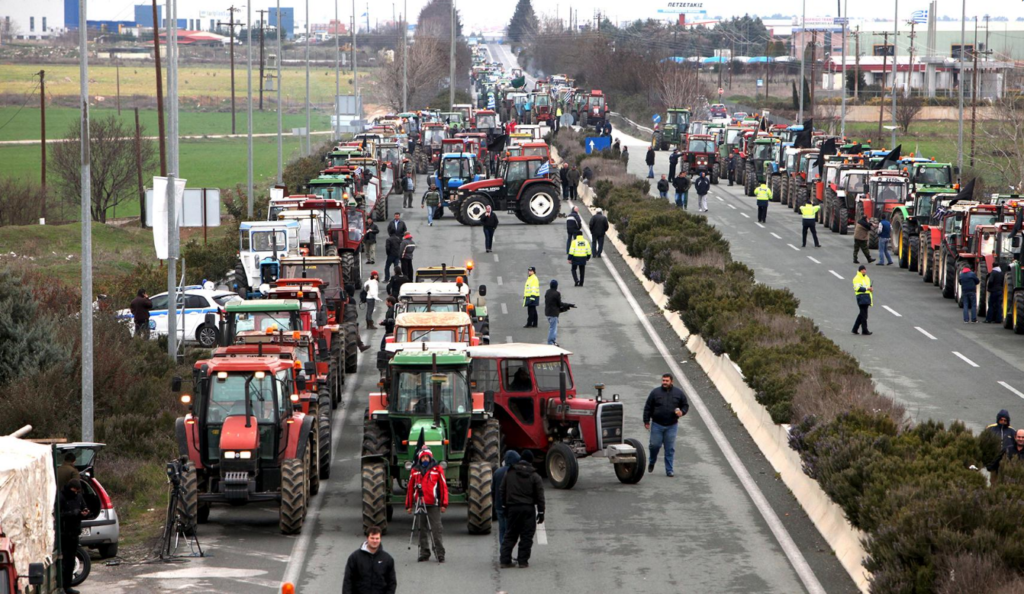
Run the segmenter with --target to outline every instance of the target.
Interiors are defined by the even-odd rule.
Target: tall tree
[[[539,22],[533,8],[530,0],[518,0],[517,6],[508,26],[508,35],[509,39],[515,42],[520,43],[531,38],[539,29]]]

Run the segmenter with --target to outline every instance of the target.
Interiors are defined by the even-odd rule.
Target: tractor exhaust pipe
[[[433,421],[433,425],[435,428],[440,426],[441,385],[440,382],[434,381],[432,383],[432,399]],[[432,356],[432,375],[436,375],[437,371],[436,352]]]

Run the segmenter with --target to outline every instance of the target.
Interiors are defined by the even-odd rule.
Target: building
[[[28,39],[41,40],[63,33],[65,29],[65,4],[71,0],[35,0],[28,2],[13,0],[0,3],[0,20],[2,24],[0,31],[5,31],[6,35],[18,39]],[[75,0],[75,18],[77,27],[77,0]]]
[[[268,22],[271,27],[278,27],[280,22],[280,29],[283,31],[285,39],[293,39],[295,30],[294,8],[290,7],[282,7],[280,10],[280,18],[279,20],[277,7],[269,7]]]

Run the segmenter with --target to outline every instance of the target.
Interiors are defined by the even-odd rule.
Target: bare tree
[[[981,150],[977,153],[976,158],[979,162],[998,172],[1003,182],[1019,190],[1024,186],[1024,103],[1015,96],[1008,94],[995,102],[997,125],[987,125],[979,127],[985,139],[980,143]]]
[[[923,108],[923,104],[921,100],[915,97],[910,97],[897,102],[895,117],[898,126],[903,133],[908,133],[911,125],[920,113]],[[892,107],[890,106],[886,110],[892,115]]]
[[[14,177],[2,177],[0,181],[0,227],[12,225],[26,225],[35,223],[40,215],[40,206],[42,202],[42,188],[27,180]]]
[[[839,104],[830,100],[818,101],[815,107],[814,122],[815,128],[823,130],[829,135],[837,135],[840,129],[841,119],[839,116]]]
[[[108,211],[122,203],[138,199],[135,139],[134,127],[130,128],[115,116],[90,120],[91,150],[91,220],[106,223]],[[77,122],[68,127],[64,142],[54,144],[51,155],[50,170],[61,192],[62,200],[76,205],[81,195],[80,127]],[[141,140],[141,160],[144,177],[156,167],[155,147],[153,141]],[[144,129],[140,135],[145,136]]]
[[[408,47],[409,58],[408,69],[408,103],[410,107],[427,105],[443,86],[448,74],[448,59],[449,45],[437,37],[417,36],[415,43],[410,43]],[[396,110],[400,110],[402,105],[403,69],[403,57],[401,45],[395,51],[395,60],[383,66],[380,71],[380,83],[378,87],[381,99]]]
[[[690,66],[669,61],[659,63],[654,79],[656,99],[667,107],[679,107],[688,108],[696,115],[705,104],[708,91],[705,85],[699,82],[697,70]]]

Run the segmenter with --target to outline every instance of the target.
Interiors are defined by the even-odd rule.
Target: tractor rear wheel
[[[1014,291],[1013,308],[1013,329],[1016,334],[1020,335],[1024,334],[1024,291]]]
[[[662,132],[659,131],[654,133],[653,138],[653,146],[656,151],[662,150],[666,150],[664,144],[663,136]]]
[[[461,223],[470,226],[478,226],[482,224],[482,219],[486,212],[486,207],[491,205],[491,201],[486,197],[482,195],[472,195],[463,203]]]
[[[474,428],[469,446],[470,459],[487,461],[494,470],[501,466],[501,435],[499,422],[495,419],[488,419],[483,425]]]
[[[755,187],[753,186],[756,181],[756,175],[754,172],[753,165],[750,163],[745,174],[744,192],[746,196],[753,196]]]
[[[340,369],[341,352],[340,347],[342,342],[340,334],[335,334],[332,340],[331,354],[329,363],[328,382],[330,387],[332,407],[337,408],[341,406],[344,380],[344,374]]]
[[[350,284],[354,286],[361,284],[361,271],[358,257],[354,251],[345,251],[340,253],[343,279],[342,280],[344,284]]]
[[[958,283],[956,282],[955,263],[953,259],[944,254],[942,258],[943,263],[941,284],[942,292],[942,296],[947,299],[955,297],[956,289]]]
[[[361,472],[362,506],[362,518],[364,533],[373,527],[377,527],[386,535],[388,522],[387,517],[387,501],[388,497],[387,480],[387,469],[384,460],[363,461]]]
[[[933,286],[940,286],[940,276],[942,271],[941,264],[941,258],[940,253],[933,248],[929,248],[932,253],[931,265],[933,270],[932,281]]]
[[[368,456],[375,455],[385,457],[390,456],[391,440],[390,432],[384,430],[381,426],[375,423],[366,423],[363,428],[362,449],[362,456]]]
[[[555,442],[548,451],[544,462],[547,475],[553,486],[557,489],[571,489],[578,480],[579,472],[578,462],[574,453],[568,446],[561,442]]]
[[[231,278],[232,287],[241,297],[246,298],[248,294],[248,279],[241,261],[240,259],[236,264],[236,265]]]
[[[309,450],[307,449],[303,459],[295,458],[286,459],[283,463],[281,469],[281,501],[279,515],[279,526],[282,533],[290,535],[300,533],[306,517],[308,485],[309,478],[307,474]]]
[[[1014,292],[1012,284],[1006,281],[1003,288],[1002,303],[1002,324],[1005,329],[1013,329],[1013,310],[1014,302],[1013,298]]]
[[[933,255],[933,251],[930,245],[927,245],[923,250],[920,266],[921,275],[923,278],[923,282],[930,283],[932,282],[932,276],[934,267],[932,265]],[[920,237],[918,240],[920,245],[921,240]]]
[[[818,215],[820,224],[821,222],[826,228],[831,228],[831,213],[833,204],[831,199],[830,190],[826,189],[821,208]]]
[[[198,479],[195,467],[192,462],[188,462],[182,469],[181,476],[181,495],[177,502],[176,514],[183,530],[186,535],[192,535],[198,522]]]
[[[909,267],[909,246],[906,235],[902,218],[896,217],[892,223],[892,236],[897,257],[899,267],[905,269]]]
[[[771,183],[772,196],[771,201],[774,202],[779,202],[781,199],[780,191],[781,191],[780,177],[777,175],[773,175]]]
[[[646,471],[646,454],[642,444],[637,440],[633,438],[627,438],[624,443],[634,447],[636,451],[636,462],[630,463],[618,463],[614,464],[615,475],[622,484],[636,484],[642,479]]]
[[[331,398],[328,392],[325,391],[320,393],[318,408],[319,471],[318,475],[319,479],[325,480],[330,478],[331,471],[332,451],[331,447],[333,434],[331,406]]]
[[[778,200],[780,204],[784,206],[788,205],[788,179],[782,176],[779,183],[779,193]]]
[[[519,204],[519,210],[527,224],[549,224],[557,218],[560,210],[560,201],[558,195],[552,187],[545,184],[536,184],[523,191]]]
[[[908,240],[909,244],[908,243],[907,267],[912,272],[917,272],[920,267],[920,242],[918,237],[911,235]]]
[[[359,338],[358,333],[358,325],[354,322],[348,322],[344,325],[345,331],[345,360],[344,365],[345,373],[356,373],[358,366],[358,342]]]
[[[323,255],[330,257],[339,255],[338,254],[338,249],[336,245],[329,245],[327,248],[326,253]]]
[[[493,507],[492,494],[493,469],[487,460],[478,460],[469,463],[467,492],[468,514],[468,533],[473,534],[487,534],[491,532]]]

